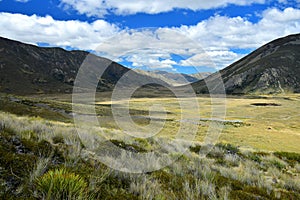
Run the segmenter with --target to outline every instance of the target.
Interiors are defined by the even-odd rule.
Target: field
[[[73,123],[73,116],[90,116],[90,105],[80,105],[81,113],[73,113],[70,95],[15,96],[2,94],[0,98],[0,126],[1,158],[0,197],[6,199],[42,199],[55,199],[59,198],[76,199],[242,199],[300,199],[300,125],[299,121],[300,95],[293,94],[270,96],[227,96],[224,107],[220,98],[214,104],[208,96],[199,96],[195,99],[167,97],[161,98],[156,96],[134,98],[129,101],[131,119],[141,130],[126,135],[119,128],[120,123],[131,132],[132,125],[126,126],[130,121],[115,122],[111,107],[116,108],[116,113],[126,111],[126,100],[110,101],[109,94],[96,94],[95,110],[100,126],[93,126],[85,122],[80,128],[87,132],[88,137],[101,136],[119,148],[134,153],[147,153],[159,150],[165,154],[165,150],[172,150],[171,156],[179,158],[172,164],[156,171],[150,171],[146,173],[127,173],[111,169],[101,163],[97,157],[97,148],[78,135]],[[220,134],[213,140],[214,146],[204,159],[199,151],[206,145],[205,140],[211,125],[217,126]],[[212,110],[217,108],[219,115],[225,117],[220,119],[212,115]],[[183,155],[172,151],[182,147],[187,148]],[[149,157],[147,165],[156,165],[156,161]],[[200,111],[191,106],[190,102],[197,102]],[[54,178],[61,186],[57,187],[50,181]],[[147,139],[149,128],[156,131]],[[183,109],[178,102],[185,102],[188,106]],[[198,122],[194,117],[201,113]],[[192,130],[196,130],[194,135],[188,135]],[[181,118],[182,113],[190,118]],[[176,135],[180,129],[182,136]],[[221,114],[225,107],[226,115]],[[168,143],[174,139],[173,146]],[[59,177],[68,177],[68,179],[59,179]]]
[[[219,142],[233,144],[242,148],[251,149],[261,151],[287,151],[300,153],[300,95],[290,94],[291,95],[263,96],[229,96],[224,100],[226,111],[223,122],[224,126],[220,135]],[[3,111],[19,115],[32,116],[38,116],[46,119],[72,123],[72,108],[70,95],[51,96],[44,96],[22,97],[2,96],[0,108]],[[166,121],[163,129],[158,135],[162,137],[174,137],[180,124],[185,122],[180,121],[183,108],[180,108],[179,101],[191,102],[187,99],[179,99],[171,97],[163,98],[152,97],[154,98],[137,98],[131,99],[129,104],[132,120],[140,125],[145,125],[149,124],[149,108],[153,105],[158,104],[166,109],[167,114],[165,117],[160,107],[154,109],[152,113],[156,121]],[[125,101],[112,102],[106,95],[98,94],[96,105],[96,111],[100,126],[105,128],[114,130],[119,128],[112,115],[111,108],[112,104],[116,105],[117,109],[125,109],[124,105]],[[196,99],[199,106],[199,110],[200,121],[194,142],[202,142],[207,133],[207,129],[212,121],[208,120],[212,117],[212,107],[211,98],[206,96],[201,96]],[[190,117],[196,116],[195,109],[187,110],[184,108],[186,112],[191,112]]]

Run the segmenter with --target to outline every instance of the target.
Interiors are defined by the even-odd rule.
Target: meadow
[[[300,94],[289,94],[284,95],[236,96],[227,96],[224,100],[225,105],[224,126],[220,135],[219,142],[233,144],[242,148],[250,149],[260,151],[287,151],[300,153]],[[23,103],[11,101],[12,97],[2,97],[0,110],[19,115],[32,116],[38,116],[46,119],[73,123],[72,114],[71,95],[65,95],[18,97]],[[160,107],[154,109],[152,113],[157,120],[165,121],[165,125],[163,130],[158,135],[162,137],[170,137],[174,136],[180,124],[182,109],[178,103],[180,100],[189,102],[189,100],[167,97],[142,97],[129,99],[130,114],[134,122],[141,125],[146,125],[150,122],[149,112],[149,108],[153,105],[159,104],[166,109],[167,116],[165,117]],[[98,93],[96,96],[95,109],[101,127],[114,130],[118,130],[119,128],[112,115],[111,104],[117,105],[117,109],[122,109],[126,101],[111,101],[108,94]],[[201,142],[205,136],[212,117],[212,103],[210,96],[197,96],[198,108],[200,120],[197,133],[193,142]],[[196,116],[195,109],[191,108],[190,110],[185,110],[185,112],[191,112],[192,116]]]
[[[100,126],[81,126],[91,136],[100,134],[119,148],[136,153],[145,153],[155,151],[175,138],[180,125],[184,124],[196,126],[197,130],[195,136],[192,141],[174,140],[178,147],[184,147],[188,149],[181,155],[171,155],[179,158],[170,165],[156,171],[144,173],[127,173],[112,169],[101,163],[97,157],[97,152],[93,152],[94,148],[83,142],[74,126],[72,118],[74,114],[72,108],[70,95],[42,95],[26,97],[1,94],[0,99],[0,171],[0,195],[2,199],[186,199],[300,199],[300,130],[299,119],[300,95],[293,94],[270,96],[227,96],[226,101],[226,114],[224,120],[211,119],[212,106],[211,99],[207,96],[200,96],[196,98],[199,106],[200,118],[199,122],[182,121],[181,116],[182,111],[176,98],[142,97],[131,99],[129,103],[131,118],[137,124],[145,127],[151,123],[150,112],[155,118],[154,122],[164,127],[152,138],[134,137],[123,134],[115,122],[111,109],[112,104],[116,105],[119,110],[125,109],[125,101],[112,102],[102,94],[97,94],[95,109]],[[205,144],[204,140],[211,123],[222,124],[223,129],[212,150],[204,158],[199,152]],[[194,117],[195,109],[184,111]],[[162,112],[161,107],[153,106],[157,104],[164,105],[166,113]],[[91,113],[79,113],[86,116]],[[155,163],[155,159],[148,162]]]

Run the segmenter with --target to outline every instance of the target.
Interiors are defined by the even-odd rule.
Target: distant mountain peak
[[[212,73],[207,72],[192,74],[176,73],[164,71],[156,70],[151,71],[147,71],[136,69],[135,70],[136,72],[155,78],[159,79],[169,84],[169,85],[176,86],[184,85],[196,82],[206,77]]]

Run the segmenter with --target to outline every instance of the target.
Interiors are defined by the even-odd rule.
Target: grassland
[[[0,98],[0,155],[0,198],[5,199],[300,199],[300,130],[299,119],[300,95],[264,96],[229,96],[226,100],[226,120],[217,122],[224,125],[223,129],[217,144],[205,158],[198,154],[211,121],[211,102],[210,98],[203,96],[196,97],[199,104],[201,121],[197,123],[198,129],[194,141],[176,141],[179,145],[191,145],[185,153],[173,164],[156,171],[140,174],[131,174],[110,169],[99,161],[90,147],[79,138],[72,121],[72,112],[71,99],[69,95],[55,96],[10,96],[2,94]],[[164,143],[175,137],[180,124],[180,109],[177,99],[171,97],[163,98],[139,98],[131,99],[130,104],[132,119],[139,125],[149,125],[149,108],[154,104],[161,104],[165,106],[167,113],[163,129],[152,139],[135,138],[120,134],[117,124],[113,120],[111,109],[111,103],[116,104],[119,109],[124,109],[124,101],[112,102],[105,96],[98,94],[95,108],[101,127],[83,127],[90,135],[97,134],[101,131],[107,139],[120,148],[140,153],[155,151]],[[154,107],[153,112],[158,122],[164,117],[159,108]],[[193,113],[193,109],[187,112]]]
[[[229,96],[226,99],[226,113],[225,120],[228,120],[228,123],[224,122],[225,125],[220,136],[220,142],[225,143],[230,143],[243,148],[261,151],[287,151],[300,153],[300,99],[300,95],[289,95],[287,96],[243,96],[245,97]],[[180,107],[176,98],[140,98],[130,100],[131,108],[137,110],[144,111],[154,104],[159,103],[165,106],[168,112],[165,128],[161,136],[165,136],[169,137],[176,132],[176,128],[180,122]],[[210,119],[212,106],[210,97],[198,97],[200,117],[201,121],[196,137],[195,141],[202,142],[210,122],[205,119]],[[110,105],[112,102],[108,101],[98,102],[99,105]],[[114,103],[122,104],[122,102],[113,102]],[[262,104],[257,107],[256,103]],[[111,118],[107,121],[113,121]],[[237,123],[230,123],[231,121]]]

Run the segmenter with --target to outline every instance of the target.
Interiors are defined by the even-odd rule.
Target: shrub
[[[87,186],[88,186],[84,179],[80,177],[81,176],[69,172],[64,168],[61,169],[57,169],[49,171],[45,174],[36,180],[36,184],[38,192],[40,197],[44,199],[77,199],[87,199]]]

